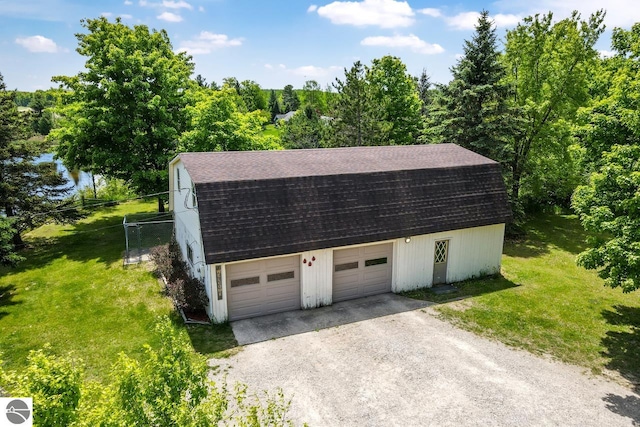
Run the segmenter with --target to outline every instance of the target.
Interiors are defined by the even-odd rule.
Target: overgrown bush
[[[58,426],[65,427],[71,424],[76,418],[78,405],[81,397],[82,377],[82,371],[77,362],[70,359],[53,355],[46,345],[44,349],[30,352],[27,358],[28,367],[19,373],[4,371],[0,365],[0,385],[14,396],[33,398],[35,426]]]
[[[186,262],[182,260],[180,248],[176,241],[172,240],[169,244],[155,247],[151,249],[150,255],[156,266],[156,271],[166,279],[166,292],[174,301],[179,308],[185,310],[197,310],[202,309],[208,305],[209,301],[206,292],[204,283],[199,279],[191,276]]]
[[[246,385],[238,384],[230,390],[224,381],[219,385],[209,379],[206,359],[193,351],[185,335],[177,332],[167,317],[163,317],[156,326],[161,341],[156,350],[146,345],[141,361],[122,354],[113,367],[112,381],[107,386],[94,382],[83,382],[82,369],[71,359],[52,355],[48,349],[31,352],[28,361],[28,368],[22,373],[0,371],[0,386],[15,396],[33,396],[35,425],[42,426],[195,426],[201,427],[226,425],[243,426],[274,426],[293,425],[286,417],[291,402],[285,399],[281,389],[274,395],[265,393],[261,396],[250,394]]]

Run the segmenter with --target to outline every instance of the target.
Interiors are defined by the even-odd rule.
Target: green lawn
[[[14,269],[0,268],[0,351],[8,368],[23,367],[28,351],[50,343],[54,353],[63,355],[70,354],[83,360],[87,366],[87,378],[106,381],[111,366],[120,351],[135,357],[140,354],[143,344],[158,345],[158,339],[153,328],[157,318],[163,315],[171,316],[177,329],[189,335],[195,350],[211,357],[222,357],[237,345],[229,326],[184,326],[174,313],[170,301],[163,295],[161,286],[150,271],[149,264],[123,267],[124,236],[122,221],[124,214],[152,212],[156,206],[155,202],[135,202],[101,209],[75,225],[47,225],[26,236],[31,249],[25,252],[27,260]]]
[[[273,136],[279,138],[280,138],[282,132],[280,128],[278,128],[273,124],[268,124],[270,125],[266,125],[265,129],[262,132],[263,135],[268,136]]]
[[[588,368],[594,373],[611,372],[620,374],[637,385],[640,377],[640,291],[625,295],[618,289],[605,288],[597,273],[575,266],[576,255],[585,248],[585,234],[575,216],[553,215],[540,215],[527,225],[528,237],[520,242],[506,242],[502,262],[502,276],[460,283],[462,300],[440,304],[437,309],[443,318],[471,331],[538,354],[550,355],[562,361]],[[435,296],[429,292],[413,292],[414,297],[438,301],[456,295]]]

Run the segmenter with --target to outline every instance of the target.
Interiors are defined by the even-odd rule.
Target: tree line
[[[227,78],[219,85],[194,74],[192,57],[174,51],[166,31],[151,30],[144,25],[126,26],[120,20],[86,19],[82,24],[87,32],[78,34],[78,52],[86,58],[85,70],[74,76],[53,77],[61,88],[55,109],[56,123],[48,138],[57,144],[57,153],[67,166],[127,181],[140,195],[167,191],[167,163],[176,153],[187,151],[250,150],[437,143],[454,142],[500,163],[514,216],[511,231],[516,232],[528,213],[544,207],[574,208],[588,230],[607,231],[607,239],[595,242],[578,260],[585,267],[599,269],[609,285],[629,290],[640,287],[640,260],[639,236],[634,235],[640,217],[637,213],[638,169],[638,146],[638,54],[640,23],[628,30],[617,28],[613,30],[612,57],[602,58],[594,47],[604,30],[604,11],[597,11],[584,20],[578,13],[557,21],[551,12],[527,17],[506,33],[500,50],[495,26],[486,10],[481,13],[471,38],[464,43],[462,56],[451,69],[453,80],[447,84],[432,84],[426,70],[419,76],[411,76],[400,58],[385,55],[366,64],[357,61],[326,89],[311,79],[299,91],[288,85],[279,91],[262,89],[255,81]],[[279,122],[280,134],[263,131],[278,115],[290,111],[297,112],[287,121]],[[163,195],[157,205],[164,210]]]

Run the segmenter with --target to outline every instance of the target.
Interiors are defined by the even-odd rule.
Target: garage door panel
[[[227,266],[227,296],[229,315],[229,320],[235,320],[291,310],[300,309],[299,256],[293,256],[233,264]]]
[[[334,251],[333,298],[334,302],[383,293],[391,291],[391,259],[393,244],[389,243]]]

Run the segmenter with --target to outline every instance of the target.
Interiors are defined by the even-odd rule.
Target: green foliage
[[[333,85],[337,92],[332,114],[334,118],[332,122],[331,145],[338,146],[384,145],[387,141],[386,136],[390,127],[383,119],[382,109],[375,105],[371,88],[366,76],[368,70],[360,61],[356,61],[348,71],[345,67],[345,78],[343,82],[337,78]]]
[[[30,351],[27,361],[26,369],[18,373],[5,371],[0,366],[0,382],[13,396],[27,396],[33,398],[35,425],[68,427],[76,418],[79,402],[81,397],[82,371],[76,362],[66,358],[53,355],[49,347],[45,346],[44,350]]]
[[[239,90],[239,94],[243,101],[248,111],[251,112],[258,110],[267,110],[267,103],[261,88],[259,84],[254,81],[250,80],[245,80],[240,83]]]
[[[260,111],[242,112],[239,107],[243,102],[232,88],[224,88],[218,91],[206,90],[200,90],[192,94],[194,102],[186,108],[191,121],[191,130],[184,132],[179,139],[179,151],[235,151],[280,149],[277,138],[262,133],[262,128],[269,120]]]
[[[442,87],[442,96],[438,98],[440,111],[436,114],[438,137],[436,142],[448,142],[455,143],[504,164],[506,169],[508,158],[508,145],[514,133],[512,115],[507,103],[508,93],[506,85],[502,81],[505,75],[504,67],[500,62],[500,54],[497,47],[496,30],[489,17],[489,12],[482,11],[475,28],[475,33],[470,41],[465,41],[464,55],[452,69],[453,79],[448,86]]]
[[[310,106],[317,114],[324,114],[327,110],[326,98],[325,95],[317,81],[313,80],[307,80],[303,86],[302,91],[302,104],[306,106]]]
[[[327,145],[326,139],[329,131],[329,125],[321,119],[315,110],[308,104],[304,109],[293,115],[288,121],[281,124],[282,133],[281,136],[282,145],[287,149],[310,148],[320,148]]]
[[[286,85],[283,90],[282,95],[283,108],[283,112],[297,111],[300,107],[300,101],[297,93],[293,89],[293,85]]]
[[[99,173],[104,176],[126,180],[140,193],[145,194],[165,191],[168,177],[167,163],[176,154],[175,142],[187,125],[185,90],[194,84],[190,80],[193,64],[185,53],[174,53],[166,31],[150,31],[145,25],[126,26],[118,19],[113,23],[102,17],[81,22],[88,32],[76,35],[79,43],[78,52],[87,58],[84,71],[73,77],[58,76],[53,79],[71,91],[66,94],[64,107],[59,113],[67,117],[53,133],[52,138],[59,141],[58,153],[68,167]]]
[[[520,191],[527,176],[556,173],[560,174],[533,180],[547,183],[544,190],[533,196],[535,200],[548,191],[553,191],[559,178],[567,173],[561,162],[569,161],[568,148],[572,143],[570,126],[575,118],[577,109],[588,101],[588,82],[591,77],[589,70],[597,55],[594,46],[604,29],[603,23],[604,13],[600,10],[584,22],[576,11],[570,17],[554,23],[552,13],[525,18],[515,29],[507,31],[504,61],[507,72],[506,83],[511,86],[514,112],[522,120],[511,142],[509,163],[509,171],[511,178],[511,199],[520,201]],[[554,167],[542,168],[534,163],[541,160],[546,163],[554,162]],[[563,194],[559,198],[568,198],[569,194]],[[572,165],[568,171],[574,170]]]
[[[164,316],[156,325],[156,332],[160,337],[160,344],[156,350],[146,344],[141,362],[122,353],[112,368],[112,381],[107,385],[91,382],[83,382],[82,371],[74,360],[49,354],[48,350],[30,352],[27,370],[19,374],[0,370],[0,385],[15,395],[34,396],[34,415],[37,425],[49,426],[215,426],[221,423],[246,426],[270,426],[293,425],[286,417],[290,403],[279,389],[274,396],[267,394],[261,397],[249,394],[246,385],[237,384],[231,392],[224,382],[220,387],[208,379],[209,368],[204,357],[193,352],[190,343],[183,334],[177,334],[168,318]]]
[[[366,76],[371,96],[371,100],[374,104],[371,108],[380,109],[383,121],[389,126],[384,138],[373,138],[377,140],[383,139],[386,145],[401,145],[414,144],[417,140],[422,125],[421,112],[421,104],[417,91],[416,82],[407,72],[405,64],[397,57],[385,56],[379,59],[374,59],[371,66],[366,70]]]
[[[586,230],[598,234],[590,240],[591,247],[578,256],[578,264],[589,269],[598,269],[599,275],[605,280],[605,284],[612,287],[621,287],[624,292],[629,292],[640,288],[640,145],[614,145],[609,152],[605,152],[602,157],[602,165],[598,171],[591,174],[588,184],[577,188],[573,197],[573,206]]]
[[[267,108],[270,113],[271,117],[271,121],[272,123],[275,119],[275,115],[281,114],[281,109],[279,101],[275,91],[271,89],[270,93]]]
[[[0,265],[16,266],[19,262],[25,259],[17,253],[14,246],[14,237],[17,233],[17,230],[14,225],[15,218],[10,218],[0,217]]]

